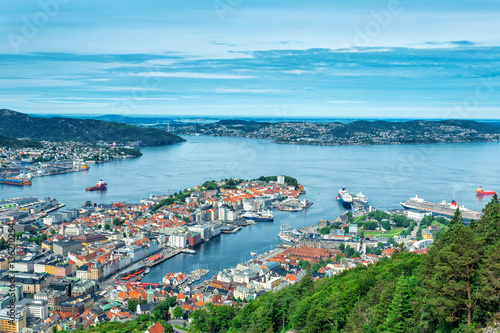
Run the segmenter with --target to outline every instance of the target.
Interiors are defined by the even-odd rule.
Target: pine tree
[[[483,303],[484,311],[498,312],[500,301],[500,241],[497,241],[495,244],[488,247],[484,254],[484,261],[479,271],[480,279],[480,290],[481,300]]]
[[[481,303],[478,309],[484,313],[491,312],[498,312],[500,301],[500,203],[497,195],[495,194],[491,201],[487,204],[483,210],[483,214],[477,225],[476,229],[478,233],[484,240],[485,251],[483,258],[483,262],[479,270],[480,280],[479,292],[481,296]]]
[[[474,229],[484,238],[486,247],[492,245],[499,241],[500,233],[500,203],[497,195],[495,194],[492,199],[485,207],[483,210],[481,219],[477,222]]]
[[[413,315],[413,306],[412,302],[415,296],[416,290],[416,285],[418,284],[418,280],[415,276],[410,277],[400,276],[397,283],[395,292],[385,324],[385,332],[406,332],[407,330],[409,320]]]
[[[459,211],[457,210],[448,231],[441,238],[441,244],[431,247],[422,265],[421,274],[425,292],[429,297],[429,304],[436,315],[448,322],[457,322],[465,312],[467,316],[467,324],[471,324],[473,309],[480,296],[475,285],[478,275],[478,267],[482,259],[482,239],[469,228],[462,224]]]
[[[460,211],[459,208],[457,208],[449,224],[448,225],[448,230],[440,235],[440,237],[433,243],[433,247],[440,250],[441,249],[449,243],[451,238],[453,237],[454,231],[459,225],[463,225],[463,219]]]

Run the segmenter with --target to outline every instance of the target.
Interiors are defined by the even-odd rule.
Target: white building
[[[283,176],[278,176],[277,179],[277,183],[281,185],[284,185],[285,183],[285,177]]]
[[[127,256],[131,258],[132,262],[135,262],[141,260],[144,256],[143,248],[139,246],[128,246],[124,248],[119,250],[119,252],[125,253]]]
[[[221,233],[221,224],[219,223],[213,223],[210,225],[211,229],[211,236],[212,238],[220,235]]]
[[[23,305],[26,312],[26,316],[29,318],[39,318],[45,321],[48,317],[48,301],[46,300],[39,300],[35,299],[25,298],[18,302],[18,305]]]
[[[210,225],[204,224],[205,225],[200,225],[192,226],[188,228],[189,231],[196,232],[200,233],[202,239],[205,240],[210,239],[212,236],[211,229],[212,229]]]
[[[219,207],[218,210],[218,219],[221,221],[225,221],[229,219],[227,219],[227,215],[228,209],[225,207]]]
[[[244,199],[243,202],[243,210],[248,211],[253,211],[257,210],[256,201],[253,199]]]
[[[238,219],[238,213],[235,211],[228,211],[227,216],[227,221],[234,221]]]
[[[68,225],[64,230],[64,235],[68,235],[77,236],[81,234],[81,230],[75,225]]]
[[[404,213],[408,218],[416,221],[420,221],[426,216],[432,215],[432,212],[425,211],[421,210],[414,210],[410,209],[408,210],[404,210]]]
[[[185,234],[174,234],[176,235],[172,235],[169,239],[169,245],[172,247],[184,248],[187,245],[186,236]]]
[[[33,272],[34,268],[34,264],[33,261],[19,261],[17,262],[11,263],[10,266],[12,271],[16,271],[20,272],[29,273]]]
[[[356,236],[358,232],[358,228],[356,224],[353,224],[349,225],[349,235],[354,236]]]
[[[88,278],[88,272],[86,268],[81,268],[83,269],[77,269],[76,272],[76,277],[82,280],[87,280]]]

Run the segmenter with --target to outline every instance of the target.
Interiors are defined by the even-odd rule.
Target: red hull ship
[[[96,186],[86,188],[86,191],[106,190],[107,183],[106,183],[101,180],[95,185]]]
[[[0,178],[0,184],[5,184],[23,186],[28,186],[32,185],[31,181],[28,179],[12,179]]]
[[[496,194],[496,191],[484,191],[482,187],[480,187],[476,190],[476,194],[479,195],[492,195]]]

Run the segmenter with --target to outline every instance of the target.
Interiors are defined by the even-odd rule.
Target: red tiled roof
[[[163,329],[162,325],[158,322],[156,323],[148,329],[148,332],[151,333],[161,333],[165,332],[164,327]]]

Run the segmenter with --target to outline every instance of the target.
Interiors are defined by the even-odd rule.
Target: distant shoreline
[[[372,122],[364,121],[355,121],[348,124],[336,122],[332,123],[288,122],[271,123],[240,120],[224,120],[216,123],[191,125],[167,125],[168,129],[173,133],[180,135],[202,135],[232,137],[240,137],[271,140],[273,143],[284,144],[333,146],[354,145],[419,144],[444,143],[496,142],[500,140],[500,128],[494,126],[473,121],[458,120],[428,121],[421,120],[401,122],[376,121]],[[163,124],[156,127],[166,129]]]

